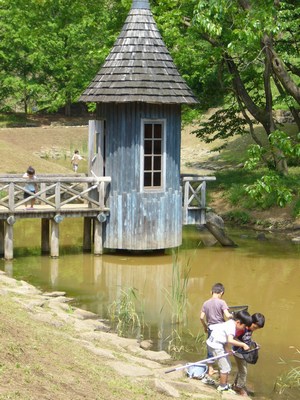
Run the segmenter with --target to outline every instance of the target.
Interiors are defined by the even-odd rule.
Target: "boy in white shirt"
[[[78,150],[75,150],[73,156],[71,160],[71,164],[72,162],[74,172],[77,172],[78,168],[78,165],[80,161],[84,159],[81,155],[80,155]]]
[[[234,319],[231,319],[223,323],[216,324],[212,326],[212,330],[210,336],[206,341],[209,351],[211,351],[214,357],[220,356],[224,353],[224,357],[222,357],[217,360],[220,371],[220,383],[217,390],[221,392],[230,392],[231,390],[228,384],[228,377],[231,370],[231,365],[229,360],[225,353],[227,353],[231,350],[231,346],[242,347],[245,351],[249,350],[249,346],[247,344],[235,339],[236,332],[244,329],[252,325],[252,319],[250,315],[247,311],[240,311],[235,314]]]

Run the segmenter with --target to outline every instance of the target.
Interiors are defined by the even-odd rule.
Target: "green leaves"
[[[281,207],[285,207],[292,199],[292,194],[291,190],[287,188],[282,178],[274,173],[269,173],[258,180],[252,185],[245,187],[246,192],[259,204],[264,208],[268,206],[270,202],[270,198],[275,198],[276,204]]]
[[[300,158],[300,144],[298,143],[296,144],[287,133],[281,130],[275,130],[270,136],[270,143],[274,146],[282,151],[285,155],[285,156],[298,157]]]
[[[199,138],[203,139],[206,143],[210,143],[218,139],[227,139],[233,136],[242,135],[246,133],[245,126],[245,120],[240,117],[236,106],[232,105],[230,108],[222,109],[218,110],[212,114],[208,121],[201,122],[201,128],[192,132],[194,134]],[[219,146],[215,151],[220,149]]]
[[[0,90],[0,107],[19,107],[23,103],[24,112],[30,111],[33,106],[54,111],[69,103],[75,102],[80,94],[96,73],[103,62],[116,35],[123,23],[129,6],[130,0],[123,1],[124,5],[116,0],[3,0],[0,9],[1,24],[0,29],[0,41],[1,73],[4,77]]]
[[[256,144],[254,145],[250,145],[247,151],[248,155],[248,158],[244,165],[245,169],[250,170],[254,170],[259,164],[262,160],[263,155],[266,153],[266,149]]]

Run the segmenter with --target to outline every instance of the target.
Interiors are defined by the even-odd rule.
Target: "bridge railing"
[[[72,208],[73,206],[80,209],[80,205],[85,205],[85,207],[101,209],[105,208],[106,192],[107,186],[112,179],[109,177],[88,177],[47,175],[36,178],[33,182],[37,185],[37,192],[33,194],[24,188],[28,181],[26,178],[6,175],[7,176],[0,176],[0,212],[16,212],[24,207],[30,200],[35,199],[36,204],[55,211],[59,211],[65,208]],[[30,196],[24,199],[24,193],[26,193]]]
[[[183,177],[183,224],[186,225],[200,224],[202,225],[206,223],[206,186],[208,181],[215,181],[217,177],[211,176],[198,176],[194,177]]]

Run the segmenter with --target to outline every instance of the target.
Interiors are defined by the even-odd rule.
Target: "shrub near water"
[[[284,393],[285,398],[298,399],[300,387],[300,365],[295,367],[291,367],[288,373],[283,374],[277,381],[275,387],[275,392],[279,393],[281,397]],[[293,345],[289,348],[296,349],[296,356],[298,359],[291,360],[290,363],[294,363],[300,364],[300,350],[295,348]],[[280,363],[287,364],[287,362],[282,359]]]
[[[139,336],[144,326],[144,318],[143,313],[138,314],[136,310],[136,303],[138,300],[136,289],[132,288],[128,288],[127,290],[122,290],[120,298],[112,303],[108,308],[110,319],[114,326],[118,335],[122,337],[128,337],[134,335]]]
[[[250,216],[247,212],[243,211],[235,210],[237,211],[231,211],[227,213],[224,215],[225,219],[238,224],[241,225],[243,225],[248,223],[251,221],[251,217]]]

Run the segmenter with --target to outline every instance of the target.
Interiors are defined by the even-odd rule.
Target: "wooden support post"
[[[203,225],[206,223],[206,181],[203,181],[201,185],[200,184],[201,202],[201,209],[200,220],[200,224]]]
[[[4,254],[4,221],[2,220],[0,220],[0,256],[3,256]]]
[[[94,255],[102,255],[103,253],[103,247],[102,228],[102,224],[96,217],[94,220]]]
[[[188,222],[188,212],[189,200],[189,196],[190,182],[188,181],[187,180],[184,184],[184,196],[183,213],[183,224],[187,224]]]
[[[50,251],[49,229],[49,219],[43,218],[41,220],[41,253],[44,254],[48,254]]]
[[[92,247],[91,227],[91,221],[93,220],[89,217],[85,217],[84,219],[83,236],[83,251],[86,252],[90,252]]]
[[[7,260],[12,260],[13,258],[13,224],[8,224],[10,223],[5,222],[4,227],[4,258]]]
[[[54,258],[59,257],[59,222],[58,224],[55,220],[51,220],[51,245],[50,256]]]

